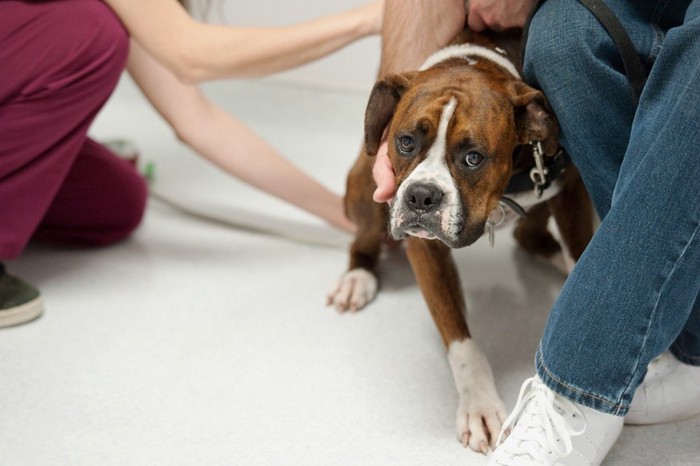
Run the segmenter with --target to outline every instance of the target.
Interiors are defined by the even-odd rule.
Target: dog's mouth
[[[440,221],[433,215],[429,216],[423,215],[416,215],[399,222],[392,222],[391,235],[396,240],[404,239],[409,236],[427,240],[437,240],[452,248],[465,246],[461,240],[462,227],[463,223],[459,222],[459,225],[454,225],[447,232],[442,226]]]
[[[477,222],[475,225],[468,222],[461,216],[452,223],[449,228],[443,228],[444,224],[434,215],[419,214],[413,215],[407,215],[404,211],[403,215],[399,214],[397,218],[392,218],[390,233],[392,237],[397,240],[405,239],[409,236],[427,240],[438,240],[450,248],[456,249],[468,246],[474,243],[483,235],[485,222]]]
[[[390,235],[397,240],[405,239],[409,236],[426,240],[437,240],[451,248],[459,248],[467,246],[473,243],[483,234],[484,228],[483,221],[480,222],[470,216],[456,189],[451,190],[432,182],[416,182],[401,190],[391,206],[390,211]]]
[[[432,230],[424,226],[419,223],[411,225],[403,229],[405,235],[413,236],[418,238],[432,240],[438,238],[438,235]]]

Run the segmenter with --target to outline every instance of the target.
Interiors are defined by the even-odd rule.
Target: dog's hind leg
[[[459,396],[459,403],[457,411],[457,431],[459,440],[466,446],[470,446],[473,450],[486,453],[490,444],[493,448],[506,414],[504,406],[496,391],[494,379],[489,363],[470,336],[465,315],[465,304],[458,272],[449,248],[438,241],[423,240],[416,238],[408,238],[407,254],[424,297],[448,352],[448,359]]]
[[[519,245],[527,252],[532,255],[540,256],[546,259],[549,259],[561,250],[560,245],[548,229],[548,223],[550,216],[550,211],[548,205],[544,202],[532,206],[527,212],[527,218],[519,219],[514,231],[514,237]]]
[[[568,178],[565,183],[565,187],[559,194],[548,201],[549,208],[556,222],[563,244],[564,258],[566,259],[569,272],[571,271],[590,241],[593,235],[595,218],[592,203],[578,171],[573,167],[565,172],[564,176]]]
[[[347,177],[347,189],[345,199],[346,216],[358,227],[355,237],[350,249],[350,259],[348,269],[340,279],[327,298],[327,304],[332,305],[339,311],[357,311],[373,300],[376,295],[378,287],[378,282],[375,271],[382,244],[386,240],[387,206],[373,201],[372,196],[375,185],[371,176],[371,170],[374,159],[365,155],[363,150]]]

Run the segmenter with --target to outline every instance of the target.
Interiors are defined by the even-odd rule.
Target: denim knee
[[[609,208],[620,165],[628,143],[629,133],[635,110],[630,89],[619,54],[610,35],[588,9],[575,0],[547,0],[531,19],[524,59],[524,76],[530,84],[542,90],[549,101],[560,124],[560,142],[570,155],[579,169],[599,215],[603,218]]]
[[[524,73],[527,81],[544,88],[550,82],[558,82],[557,88],[567,88],[567,83],[572,84],[573,79],[589,73],[591,64],[607,57],[600,56],[611,42],[607,33],[589,11],[577,1],[557,0],[548,0],[537,11],[530,24],[524,59]]]

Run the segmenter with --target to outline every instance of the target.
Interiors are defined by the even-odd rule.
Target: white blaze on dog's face
[[[518,143],[513,106],[504,93],[492,88],[491,81],[483,79],[479,75],[468,77],[446,68],[421,72],[411,82],[398,103],[388,132],[389,154],[395,170],[398,190],[390,211],[390,232],[397,240],[408,235],[429,239],[437,239],[451,247],[462,247],[473,243],[482,235],[488,214],[496,208],[510,177],[513,150]]]
[[[442,109],[436,136],[425,157],[403,181],[397,190],[396,201],[392,205],[390,215],[390,231],[395,238],[401,237],[403,233],[428,239],[434,239],[438,236],[433,226],[438,226],[444,237],[455,238],[462,229],[463,208],[459,200],[458,190],[447,164],[446,150],[447,138],[447,129],[457,104],[456,98],[452,96]],[[416,143],[412,136],[404,134],[398,136],[399,140],[395,142],[397,151],[402,152]],[[415,215],[414,211],[423,207],[426,211],[421,215]]]

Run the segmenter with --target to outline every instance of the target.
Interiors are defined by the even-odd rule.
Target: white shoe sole
[[[43,298],[40,296],[24,304],[8,310],[0,311],[0,328],[9,327],[25,323],[38,318],[42,313],[44,308],[43,303]]]
[[[649,365],[649,371],[642,384],[638,387],[625,419],[625,424],[634,425],[640,425],[659,424],[678,421],[700,414],[700,367],[683,364],[667,351]]]

